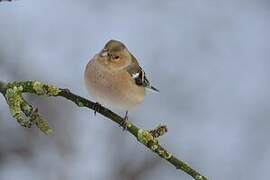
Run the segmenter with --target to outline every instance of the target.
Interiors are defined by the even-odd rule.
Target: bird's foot
[[[100,105],[97,101],[94,105],[93,110],[94,108],[94,114],[96,117],[96,112],[100,111],[101,105],[101,103]]]
[[[127,130],[128,120],[128,111],[126,111],[125,116],[123,119],[123,120],[120,125],[121,127],[122,125],[123,131]]]

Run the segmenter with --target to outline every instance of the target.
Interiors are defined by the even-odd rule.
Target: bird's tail
[[[160,92],[158,89],[152,86],[148,86],[148,89],[151,91],[156,92]]]

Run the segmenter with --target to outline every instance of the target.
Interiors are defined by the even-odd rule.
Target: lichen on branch
[[[48,85],[37,81],[17,81],[6,83],[0,81],[0,91],[4,96],[6,100],[10,110],[11,114],[17,121],[21,126],[30,128],[34,123],[44,134],[51,134],[52,130],[49,126],[48,122],[42,118],[38,112],[37,108],[33,108],[31,104],[26,101],[22,96],[23,93],[30,93],[38,95],[47,96],[60,96],[65,98],[73,102],[80,107],[85,107],[93,110],[99,113],[108,118],[117,124],[121,125],[123,121],[123,118],[110,110],[100,105],[97,109],[97,103],[96,103],[72,93],[67,89],[62,89],[52,85]],[[173,165],[177,169],[181,170],[188,174],[196,180],[207,180],[207,178],[196,171],[192,168],[186,163],[177,158],[171,153],[159,144],[158,138],[163,135],[167,132],[167,127],[163,125],[159,125],[154,130],[150,130],[139,128],[135,125],[129,121],[127,124],[127,131],[134,135],[139,142],[144,145],[163,159],[167,161]]]
[[[23,100],[22,95],[22,86],[13,86],[15,87],[11,87],[6,90],[5,96],[8,106],[9,104],[9,109],[12,116],[13,117],[14,117],[21,126],[30,128],[32,124],[30,120],[23,111],[22,108],[25,110],[27,110],[29,106],[27,105],[26,101]]]
[[[37,81],[30,81],[22,82],[16,81],[14,82],[9,83],[3,87],[7,88],[3,92],[4,95],[8,105],[9,105],[9,109],[11,114],[17,121],[21,126],[29,128],[34,124],[44,133],[48,135],[52,133],[52,129],[50,128],[49,123],[45,120],[38,114],[38,110],[33,108],[22,96],[22,93],[27,92],[35,93],[35,94],[39,95],[56,96],[60,91],[59,89],[53,86],[46,85],[41,83]]]

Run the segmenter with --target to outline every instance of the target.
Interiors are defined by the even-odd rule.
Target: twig
[[[4,96],[9,106],[12,116],[17,119],[18,123],[25,127],[31,127],[32,123],[35,123],[38,128],[43,132],[47,134],[51,134],[52,130],[48,125],[47,121],[43,120],[36,110],[33,109],[31,105],[22,98],[22,93],[30,93],[38,95],[49,96],[60,96],[68,99],[76,104],[80,107],[85,107],[94,110],[99,113],[108,118],[114,122],[120,125],[122,124],[123,118],[110,110],[100,105],[97,109],[97,103],[91,101],[75,94],[66,89],[57,88],[56,86],[48,85],[42,83],[38,81],[17,81],[6,83],[0,81],[0,91]],[[178,169],[183,171],[191,176],[196,180],[207,180],[207,178],[196,171],[192,168],[186,163],[178,159],[163,147],[159,143],[157,138],[167,132],[166,126],[159,125],[158,127],[153,130],[148,130],[139,128],[132,123],[128,121],[127,127],[127,131],[134,135],[140,143],[144,144],[148,148],[162,158],[170,163]]]

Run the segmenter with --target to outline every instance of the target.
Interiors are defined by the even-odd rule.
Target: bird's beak
[[[103,57],[108,56],[108,50],[107,49],[103,49],[100,53],[100,56]]]

